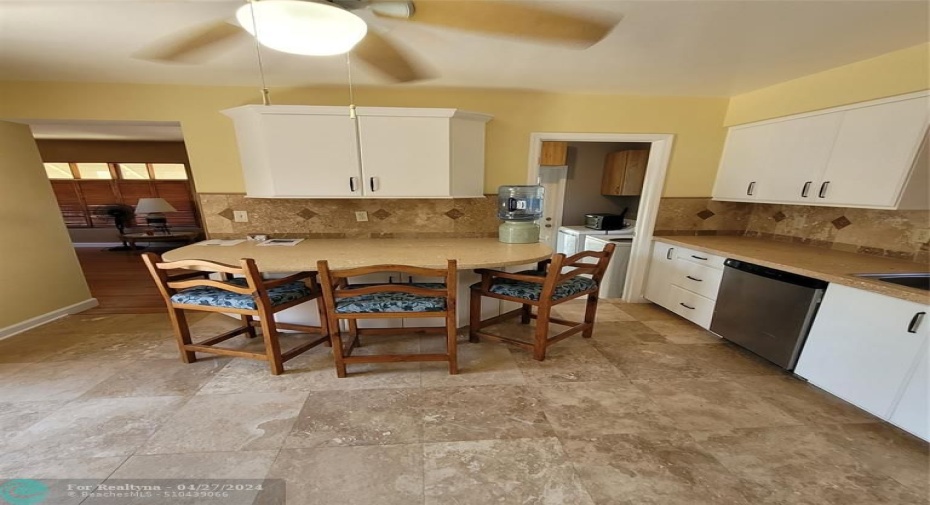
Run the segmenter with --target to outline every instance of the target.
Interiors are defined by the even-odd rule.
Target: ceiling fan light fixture
[[[343,54],[351,50],[367,34],[367,24],[359,17],[341,8],[332,5],[302,0],[260,0],[244,5],[237,10],[236,17],[240,25],[264,46],[279,51],[294,54],[320,56]]]

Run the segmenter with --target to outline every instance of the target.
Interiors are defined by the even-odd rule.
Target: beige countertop
[[[858,273],[894,273],[930,271],[930,266],[909,261],[845,252],[793,243],[788,243],[756,238],[732,236],[659,236],[655,240],[785,271],[894,297],[921,303],[930,303],[930,293],[920,289],[906,287],[851,275]]]
[[[261,272],[278,273],[304,271],[316,271],[318,260],[328,260],[331,268],[342,269],[379,264],[402,264],[433,268],[445,268],[447,259],[457,259],[459,269],[488,268],[533,263],[551,256],[553,250],[545,244],[507,244],[499,242],[496,238],[463,238],[459,239],[307,239],[294,246],[258,246],[252,242],[245,242],[232,246],[210,246],[190,245],[167,252],[162,256],[167,262],[188,259],[198,259],[237,265],[242,258],[253,258]]]

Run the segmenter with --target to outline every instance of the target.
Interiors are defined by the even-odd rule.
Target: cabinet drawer
[[[678,247],[676,250],[676,258],[698,264],[707,266],[719,270],[723,270],[726,257],[711,254],[682,247]]]
[[[717,295],[722,278],[723,272],[708,266],[687,261],[675,260],[680,263],[676,271],[677,276],[672,279],[673,284],[712,300],[716,300]]]
[[[710,327],[715,301],[684,289],[679,286],[673,285],[670,288],[669,296],[671,304],[670,309],[676,313],[706,329]]]

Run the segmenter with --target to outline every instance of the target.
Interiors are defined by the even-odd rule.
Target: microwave
[[[585,215],[585,227],[590,229],[599,230],[618,230],[624,228],[624,214],[594,213]]]

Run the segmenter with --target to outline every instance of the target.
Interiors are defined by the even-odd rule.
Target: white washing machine
[[[622,298],[631,252],[633,237],[629,236],[624,237],[610,236],[586,235],[584,243],[584,250],[602,251],[607,244],[613,243],[616,247],[602,281],[599,293],[599,298]]]
[[[618,230],[612,230],[608,231],[591,229],[584,226],[563,226],[559,228],[556,246],[556,252],[565,254],[569,256],[587,249],[585,241],[586,236],[609,237],[634,237],[635,220],[624,220],[625,228]]]

